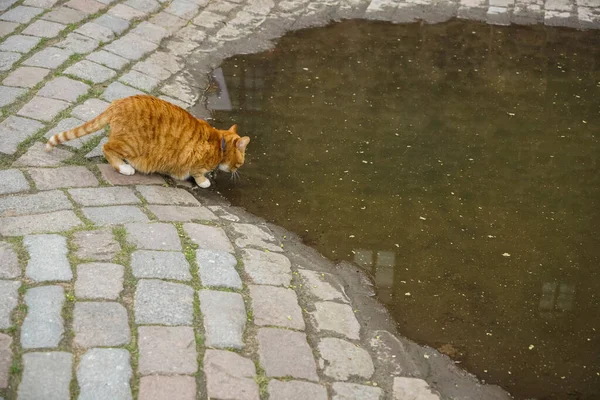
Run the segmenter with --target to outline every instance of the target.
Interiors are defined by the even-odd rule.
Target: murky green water
[[[218,125],[227,127],[234,121],[252,140],[240,183],[233,185],[224,174],[217,187],[234,203],[302,235],[306,241],[331,258],[355,261],[373,275],[382,301],[388,305],[403,334],[419,342],[436,347],[488,382],[498,383],[520,398],[557,399],[599,399],[600,391],[600,33],[538,28],[500,27],[457,21],[434,26],[402,25],[353,21],[287,35],[272,52],[231,58],[221,67],[226,85],[210,100]]]

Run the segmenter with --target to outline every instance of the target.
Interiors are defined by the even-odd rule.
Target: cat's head
[[[226,172],[235,172],[244,164],[245,156],[245,150],[251,139],[247,136],[241,137],[237,134],[237,125],[233,125],[229,130],[222,131],[225,142],[225,154],[224,158],[219,165],[219,169]]]

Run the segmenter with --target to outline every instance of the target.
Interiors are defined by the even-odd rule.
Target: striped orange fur
[[[53,147],[64,142],[89,134],[110,125],[109,141],[102,148],[108,162],[119,172],[126,175],[132,175],[137,170],[144,173],[156,172],[166,174],[178,179],[186,179],[192,175],[200,187],[210,187],[210,181],[205,177],[206,173],[216,168],[233,173],[244,163],[246,147],[250,140],[249,136],[241,137],[237,134],[236,124],[228,130],[220,130],[213,127],[205,121],[195,118],[185,110],[166,101],[147,95],[137,95],[114,101],[102,114],[74,129],[56,134],[49,139],[46,145],[46,151],[51,151]]]

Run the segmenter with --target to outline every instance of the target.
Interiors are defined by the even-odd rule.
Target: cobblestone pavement
[[[0,0],[0,197],[0,399],[226,399],[438,399],[505,399],[509,396],[498,387],[482,384],[435,351],[398,337],[382,306],[373,299],[371,286],[350,266],[334,266],[288,234],[224,203],[209,192],[199,191],[197,197],[158,176],[120,176],[99,158],[104,132],[97,132],[48,153],[42,152],[44,138],[96,116],[114,99],[145,91],[192,110],[200,116],[206,111],[198,101],[206,84],[204,75],[227,55],[273,46],[270,41],[290,29],[323,24],[335,18],[363,17],[401,22],[422,18],[432,23],[455,16],[497,23],[539,23],[597,29],[600,21],[598,0],[463,0],[459,1],[267,0],[158,0]],[[195,61],[184,69],[184,57]]]

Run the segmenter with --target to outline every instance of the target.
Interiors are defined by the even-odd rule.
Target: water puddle
[[[600,392],[600,168],[600,33],[538,27],[496,27],[478,23],[454,21],[437,25],[398,25],[351,20],[323,28],[300,31],[284,37],[273,51],[230,58],[214,73],[221,85],[210,98],[217,126],[228,127],[235,121],[252,140],[240,183],[234,184],[222,173],[217,188],[234,203],[294,231],[328,257],[353,261],[368,271],[377,283],[379,298],[388,306],[404,336],[439,349],[488,382],[498,383],[519,398],[558,399],[597,399]]]

